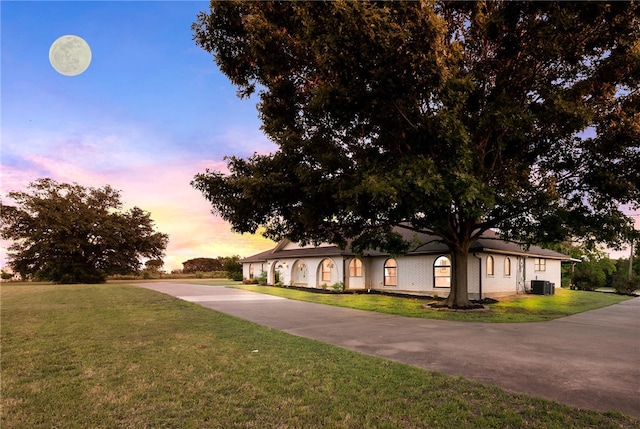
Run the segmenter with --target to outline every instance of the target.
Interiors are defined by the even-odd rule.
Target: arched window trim
[[[495,273],[495,265],[493,256],[489,255],[488,254],[486,261],[486,273],[488,277],[493,277]]]
[[[450,288],[451,280],[451,258],[445,255],[441,255],[435,259],[433,267],[433,282],[434,288]],[[445,259],[449,264],[441,264]]]
[[[354,258],[350,261],[349,266],[349,276],[352,277],[362,277],[363,275],[363,266],[362,261],[358,258]]]
[[[508,257],[505,258],[504,267],[504,276],[507,277],[511,277],[511,259]]]
[[[255,264],[251,263],[249,265],[249,279],[253,279],[254,277],[254,265]]]
[[[331,269],[332,269],[334,265],[333,261],[329,258],[326,258],[321,261],[321,281],[323,282],[327,282],[331,281]]]
[[[390,258],[385,261],[384,266],[384,273],[383,271],[384,279],[384,286],[397,286],[397,272],[398,274],[397,266],[397,262],[394,258]]]

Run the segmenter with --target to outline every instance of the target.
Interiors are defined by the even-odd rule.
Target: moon
[[[87,42],[79,36],[71,35],[64,35],[55,40],[51,46],[49,52],[49,60],[53,68],[59,73],[66,76],[75,76],[84,72],[89,66],[91,62],[92,56],[91,50]]]

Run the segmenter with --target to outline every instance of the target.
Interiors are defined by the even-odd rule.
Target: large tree
[[[266,237],[307,242],[329,241],[343,245],[349,242],[356,251],[374,247],[397,254],[412,244],[393,231],[398,228],[434,235],[451,249],[454,274],[447,306],[468,307],[467,255],[472,242],[488,229],[498,229],[504,238],[528,242],[552,242],[570,236],[616,244],[632,231],[632,221],[621,211],[621,205],[638,206],[640,191],[640,23],[638,2],[421,2],[276,2],[212,1],[210,12],[201,12],[193,26],[195,43],[212,54],[220,70],[237,86],[240,98],[259,93],[258,108],[266,135],[279,146],[275,154],[228,158],[228,173],[208,170],[196,176],[192,184],[204,194],[214,208],[237,232],[253,232],[264,226]]]
[[[14,241],[9,248],[9,264],[25,278],[36,278],[61,283],[97,283],[105,281],[108,274],[125,274],[137,271],[141,266],[141,258],[162,259],[168,240],[168,235],[156,231],[149,214],[137,207],[125,211],[121,210],[120,193],[107,185],[101,188],[89,188],[76,184],[59,183],[49,178],[44,178],[31,183],[26,191],[12,191],[7,196],[14,201],[13,205],[2,204],[0,237]]]

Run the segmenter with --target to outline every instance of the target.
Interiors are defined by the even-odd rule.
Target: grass
[[[531,295],[520,295],[501,299],[498,303],[489,305],[489,312],[458,312],[440,311],[424,308],[425,304],[435,301],[431,298],[417,297],[402,297],[379,294],[330,294],[286,288],[229,283],[238,288],[304,301],[411,317],[457,321],[502,323],[507,322],[513,323],[546,321],[603,307],[624,301],[631,297],[616,294],[556,289],[556,294],[551,296]],[[214,284],[209,281],[202,284]]]
[[[214,428],[440,428],[463,427],[486,428],[640,428],[640,422],[617,413],[603,413],[576,409],[546,400],[508,393],[501,389],[365,355],[266,328],[146,289],[119,284],[99,285],[3,285],[1,289],[2,391],[1,428]]]

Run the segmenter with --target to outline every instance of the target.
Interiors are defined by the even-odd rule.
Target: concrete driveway
[[[229,288],[182,283],[146,283],[139,286],[166,293],[203,306],[292,334],[314,339],[366,354],[378,356],[424,368],[500,386],[508,390],[543,397],[574,406],[603,411],[619,411],[640,419],[640,297],[611,306],[547,322],[513,324],[464,323],[401,317],[303,302]]]

